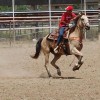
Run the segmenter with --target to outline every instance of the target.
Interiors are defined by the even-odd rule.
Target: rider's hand
[[[68,27],[69,25],[69,28],[71,28],[73,24],[71,23],[69,23]]]

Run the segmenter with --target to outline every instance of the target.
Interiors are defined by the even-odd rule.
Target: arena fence
[[[45,35],[50,33],[50,28],[53,31],[58,28],[58,26],[59,20],[61,16],[57,16],[53,15],[51,17],[51,27],[49,27],[50,25],[49,16],[42,16],[20,17],[14,17],[13,21],[12,18],[13,17],[0,17],[0,41],[11,41],[9,42],[16,41],[31,40],[35,38],[36,39],[40,38],[41,37],[45,36]],[[97,12],[97,10],[95,15],[95,13],[91,11],[91,15],[89,10],[89,15],[87,15],[89,19],[91,27],[91,30],[85,32],[85,39],[94,40],[98,39],[99,21]]]

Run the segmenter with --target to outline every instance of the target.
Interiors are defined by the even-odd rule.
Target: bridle
[[[82,28],[86,28],[89,27],[89,21],[85,22],[83,21],[85,20],[80,18],[82,24],[83,24]],[[81,17],[82,17],[82,16],[81,15]]]

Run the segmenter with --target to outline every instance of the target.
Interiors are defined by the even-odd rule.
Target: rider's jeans
[[[66,27],[60,27],[59,31],[59,35],[63,35],[64,31]]]
[[[60,42],[61,42],[63,38],[64,31],[66,27],[60,27],[59,32],[58,41],[57,39],[57,44],[58,46]]]

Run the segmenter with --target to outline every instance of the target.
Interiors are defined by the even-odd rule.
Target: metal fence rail
[[[57,11],[56,10],[54,14],[54,10],[53,12],[53,15],[51,17],[51,28],[50,25],[50,21],[48,13],[47,16],[31,16],[21,17],[23,16],[17,17],[15,16],[13,21],[13,17],[10,16],[6,17],[0,17],[0,38],[1,38],[0,40],[4,40],[4,37],[7,41],[7,39],[14,40],[18,40],[24,38],[29,39],[36,38],[36,39],[49,33],[50,29],[53,31],[57,28],[58,28],[58,26],[59,20],[61,16],[59,16]],[[93,38],[97,38],[98,36],[98,35],[99,20],[100,20],[98,17],[99,16],[98,14],[98,10],[94,11],[96,12],[92,11],[88,11],[87,14],[88,17],[90,22],[91,28],[91,30],[87,32],[86,33],[86,37],[87,39],[92,38],[93,41]],[[34,12],[38,14],[40,12]],[[61,11],[60,14],[62,13]]]

